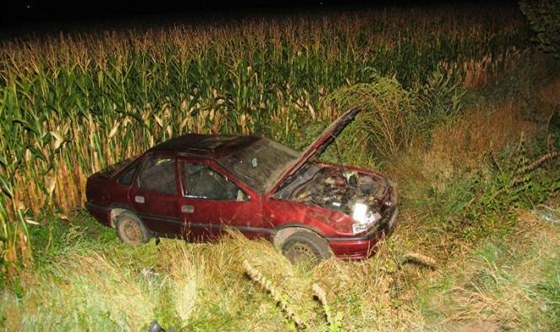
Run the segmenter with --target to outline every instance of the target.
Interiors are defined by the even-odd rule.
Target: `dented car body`
[[[157,145],[141,155],[94,174],[88,179],[86,208],[104,225],[116,228],[119,236],[125,243],[138,244],[148,241],[151,236],[180,237],[192,241],[205,241],[218,238],[229,228],[235,228],[250,238],[267,238],[281,248],[291,261],[296,262],[303,258],[319,260],[332,256],[350,259],[367,258],[372,252],[376,243],[392,229],[398,214],[397,194],[391,180],[381,174],[360,168],[320,162],[317,158],[345,127],[359,112],[358,108],[347,112],[327,128],[320,137],[301,153],[266,138],[251,136],[234,136],[187,134]]]

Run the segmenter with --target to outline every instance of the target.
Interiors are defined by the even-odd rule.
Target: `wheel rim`
[[[301,242],[297,242],[290,246],[284,253],[287,258],[294,264],[299,264],[304,262],[313,263],[317,262],[318,260],[317,256],[314,250],[309,246]]]
[[[128,220],[127,220],[123,223],[122,230],[124,235],[129,242],[134,243],[139,243],[140,241],[141,236],[141,232],[140,228],[138,224],[132,221]]]

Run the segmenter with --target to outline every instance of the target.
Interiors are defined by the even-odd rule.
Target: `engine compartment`
[[[352,215],[352,209],[356,203],[362,203],[367,205],[371,211],[382,212],[383,202],[385,195],[386,197],[389,185],[387,181],[384,177],[376,175],[368,174],[353,170],[346,170],[342,167],[326,165],[308,164],[290,178],[288,183],[279,190],[275,196],[280,198],[287,199],[307,204],[311,204]]]

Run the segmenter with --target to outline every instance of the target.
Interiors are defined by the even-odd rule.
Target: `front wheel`
[[[306,231],[298,231],[288,237],[281,246],[282,252],[293,265],[302,264],[316,265],[321,261],[327,259],[332,256],[332,252],[326,240],[314,233]]]
[[[117,233],[119,237],[124,243],[135,246],[140,245],[146,243],[150,240],[151,236],[150,232],[146,228],[140,219],[136,215],[131,212],[126,211],[121,213],[117,218],[116,223],[116,227]]]

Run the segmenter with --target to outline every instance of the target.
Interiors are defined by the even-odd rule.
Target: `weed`
[[[347,109],[357,107],[363,109],[364,113],[354,130],[362,133],[361,145],[357,149],[368,150],[375,156],[379,156],[380,159],[388,159],[409,146],[415,134],[416,126],[409,123],[413,117],[413,111],[412,98],[409,92],[402,88],[398,81],[394,78],[387,78],[374,75],[372,83],[362,83],[339,89],[328,98],[326,104],[335,104],[337,109]]]

